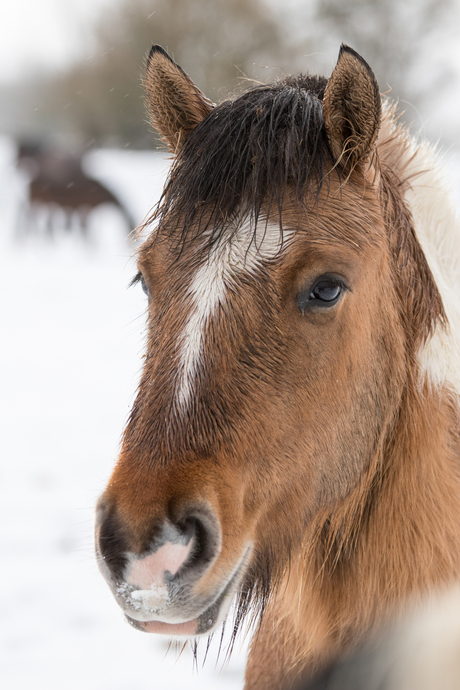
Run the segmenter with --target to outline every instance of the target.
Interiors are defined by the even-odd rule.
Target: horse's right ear
[[[148,108],[153,126],[158,130],[163,140],[173,152],[177,152],[189,134],[213,109],[213,105],[179,66],[172,59],[161,46],[155,45],[151,49],[148,57],[144,81]]]
[[[373,72],[365,60],[350,47],[342,44],[337,63],[328,82],[323,101],[324,123],[331,148],[335,157],[346,169],[351,170],[356,166],[367,162],[374,149],[381,123],[381,101],[378,84]]]

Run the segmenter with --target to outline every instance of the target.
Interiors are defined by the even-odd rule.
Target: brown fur
[[[380,127],[381,101],[377,83],[366,62],[354,51],[343,46],[340,52],[338,62],[329,80],[324,97],[324,115],[333,153],[337,160],[343,161],[344,165],[352,167],[363,160],[368,160],[374,149]]]
[[[152,124],[160,133],[163,139],[174,153],[178,150],[187,136],[212,110],[213,105],[193,83],[178,65],[171,60],[159,46],[154,46],[150,52],[147,64],[145,79],[145,87],[148,107],[152,117]],[[177,75],[181,74],[182,78],[178,80]]]
[[[301,201],[288,190],[280,211],[282,227],[296,231],[287,251],[275,260],[263,263],[256,275],[236,274],[227,300],[207,327],[192,399],[187,410],[177,410],[175,396],[180,336],[193,305],[186,288],[212,249],[195,225],[185,235],[177,213],[164,213],[152,238],[139,251],[139,267],[150,293],[147,355],[139,392],[125,433],[122,453],[100,505],[117,515],[118,535],[127,550],[146,554],[158,524],[165,519],[179,523],[187,505],[206,503],[218,518],[223,542],[217,561],[196,584],[193,596],[200,597],[219,589],[249,543],[253,545],[240,591],[239,612],[261,617],[253,639],[246,674],[246,690],[289,688],[302,676],[308,676],[363,639],[390,616],[430,590],[457,580],[460,569],[460,539],[459,412],[456,394],[446,388],[434,388],[418,369],[417,352],[436,327],[442,329],[445,318],[442,302],[418,240],[402,192],[407,181],[397,164],[397,148],[404,145],[404,136],[374,143],[381,124],[380,102],[374,99],[376,84],[371,71],[354,52],[344,48],[325,96],[324,126],[333,151],[349,151],[349,137],[340,123],[345,118],[354,123],[353,156],[323,157],[328,181]],[[300,315],[295,297],[318,276],[331,273],[343,275],[349,288],[335,307]],[[179,157],[179,165],[190,165],[185,153],[202,149],[198,132],[192,129]],[[155,122],[165,108],[182,111],[168,117],[183,117],[182,105],[153,105]],[[163,67],[164,54],[156,52],[150,62],[148,75]],[[191,85],[173,66],[176,93]],[[178,144],[175,124],[163,130],[173,147]],[[260,222],[270,213],[270,200],[265,201]],[[205,117],[191,99],[195,120]],[[360,87],[364,78],[366,96],[364,106]],[[364,116],[349,117],[364,108]]]

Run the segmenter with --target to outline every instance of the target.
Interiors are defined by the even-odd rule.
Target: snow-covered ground
[[[132,402],[141,365],[145,302],[141,287],[126,288],[135,271],[132,248],[126,240],[123,222],[115,210],[102,208],[91,216],[91,243],[87,243],[61,232],[52,242],[30,238],[19,245],[14,239],[15,219],[24,184],[13,168],[14,149],[8,141],[0,140],[0,425],[0,687],[15,690],[30,688],[53,690],[190,690],[236,690],[243,687],[245,651],[234,653],[228,667],[212,653],[203,668],[196,669],[189,650],[179,657],[161,638],[137,632],[128,625],[98,571],[93,554],[93,512],[96,499],[104,487],[116,457],[121,431]],[[92,153],[86,167],[120,195],[139,223],[159,194],[167,163],[159,154],[106,151]]]

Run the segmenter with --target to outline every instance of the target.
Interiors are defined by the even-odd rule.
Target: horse
[[[160,46],[151,48],[144,80],[150,119],[175,157],[161,199],[145,223],[150,233],[138,251],[136,278],[149,297],[146,353],[138,391],[124,431],[119,457],[96,511],[96,551],[100,569],[129,623],[141,631],[195,639],[212,633],[227,617],[233,600],[235,632],[244,618],[253,631],[245,675],[245,690],[294,688],[364,642],[389,619],[460,579],[460,474],[459,399],[460,383],[459,238],[456,212],[433,148],[413,138],[399,120],[395,106],[382,97],[372,69],[355,50],[343,44],[330,79],[303,74],[256,86],[215,106]]]
[[[78,227],[83,237],[87,236],[87,224],[89,214],[100,205],[109,204],[116,207],[122,215],[130,232],[134,229],[135,224],[129,212],[113,193],[101,183],[86,174],[82,166],[82,157],[63,150],[53,150],[45,148],[36,143],[23,142],[18,145],[17,161],[19,170],[24,171],[29,181],[28,188],[28,203],[22,215],[26,217],[20,219],[18,230],[20,234],[29,233],[35,229],[40,211],[46,211],[46,233],[52,237],[55,227],[55,218],[58,214],[60,223],[64,219],[64,228],[71,231],[74,218],[78,220]]]

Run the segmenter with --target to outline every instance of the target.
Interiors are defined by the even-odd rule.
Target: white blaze
[[[196,272],[188,291],[191,301],[190,313],[180,340],[180,353],[178,373],[177,400],[180,408],[186,409],[193,389],[203,349],[204,336],[208,324],[217,312],[220,305],[225,303],[228,288],[236,275],[243,273],[255,273],[263,261],[275,258],[286,245],[293,232],[284,230],[282,235],[278,225],[270,224],[266,225],[262,222],[258,228],[255,240],[253,226],[249,223],[242,224],[232,237],[231,230],[210,251],[205,261]]]

